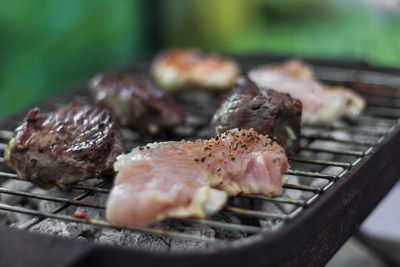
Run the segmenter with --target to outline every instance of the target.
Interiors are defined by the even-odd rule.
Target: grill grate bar
[[[19,179],[18,178],[17,174],[12,173],[0,172],[0,178],[1,176],[3,177],[15,179]]]
[[[336,175],[332,175],[324,174],[317,172],[310,172],[308,171],[294,170],[289,169],[284,173],[288,175],[302,176],[316,178],[321,178],[330,180],[333,179],[337,179],[337,177]]]
[[[235,197],[237,197],[253,199],[258,199],[272,202],[276,202],[289,204],[300,205],[305,205],[304,201],[294,199],[279,197],[275,197],[273,198],[262,195],[252,194],[245,195],[247,194],[242,194],[237,196]],[[74,189],[83,190],[89,190],[101,193],[105,193],[106,194],[110,192],[110,189],[98,187],[81,185],[82,184],[77,184],[73,186]]]
[[[0,130],[0,138],[3,139],[10,140],[13,136],[13,132],[11,131],[4,130]]]
[[[104,209],[106,208],[104,204],[100,204],[96,203],[80,201],[80,200],[64,198],[41,194],[31,193],[19,191],[11,190],[4,188],[0,188],[0,193],[10,194],[15,195],[51,201],[64,203],[76,206],[87,207],[99,209]],[[232,228],[231,224],[227,223],[223,224],[224,223],[216,223],[215,226],[221,227]],[[267,217],[276,218],[278,215],[263,212],[260,216]],[[199,223],[203,223],[211,226],[212,222],[205,220],[195,220]],[[243,214],[247,214],[252,210],[244,209],[240,209],[239,213]],[[236,208],[230,207],[226,207],[227,210],[233,210]],[[254,229],[249,231],[251,232],[258,231]]]
[[[262,218],[269,218],[282,220],[286,220],[288,219],[288,215],[281,214],[275,213],[271,213],[263,211],[257,210],[251,210],[235,207],[225,207],[223,210],[223,211],[242,215],[257,217]]]
[[[331,135],[317,134],[311,134],[307,135],[303,134],[301,136],[304,138],[308,139],[312,139],[328,141],[353,145],[367,146],[371,146],[375,145],[375,142],[368,141],[364,140],[351,140],[339,138],[335,137]]]
[[[0,144],[0,150],[5,151],[6,147],[7,149],[7,144],[1,143]]]
[[[44,219],[44,217],[42,216],[34,218],[30,221],[27,222],[19,227],[21,229],[28,229],[38,223]],[[91,194],[91,191],[86,191],[70,199],[72,201],[78,201],[83,199]],[[64,203],[64,204],[58,207],[51,210],[50,213],[52,214],[56,214],[61,211],[65,209],[71,205],[70,203]],[[100,183],[96,186],[103,186],[107,184],[108,182],[109,181],[104,181]]]
[[[102,193],[106,193],[106,194],[110,192],[110,189],[94,186],[87,186],[79,184],[75,184],[74,186],[73,184],[73,189],[84,190],[88,190]]]
[[[83,202],[78,200],[59,197],[48,195],[42,194],[32,193],[21,191],[11,190],[6,188],[0,187],[0,193],[2,193],[21,196],[51,201],[56,202],[66,203],[78,206],[83,206],[87,207],[104,209],[105,207],[106,206],[100,204],[87,202]]]
[[[352,165],[350,163],[333,161],[320,160],[316,160],[306,159],[298,157],[290,157],[289,160],[296,162],[309,163],[323,165],[330,166],[334,166],[348,168]]]
[[[384,131],[380,129],[364,127],[362,129],[361,127],[337,126],[328,127],[316,126],[311,127],[309,126],[302,126],[303,129],[321,130],[332,131],[343,131],[347,133],[356,133],[364,135],[375,136],[381,136],[387,133],[388,128]]]
[[[306,191],[317,193],[323,192],[322,191],[320,188],[314,187],[303,185],[293,184],[287,183],[283,185],[283,188],[290,189],[292,189]]]
[[[7,204],[0,203],[0,209],[9,211],[22,213],[36,216],[56,219],[78,223],[82,223],[89,224],[96,226],[111,228],[123,229],[132,230],[138,232],[153,234],[159,236],[161,236],[177,238],[193,240],[208,242],[209,243],[224,242],[223,240],[208,238],[202,236],[198,236],[182,233],[174,232],[156,228],[131,228],[112,225],[106,221],[102,220],[94,219],[86,219],[76,218],[71,216],[63,215],[52,213],[47,213],[25,208],[7,205]]]
[[[371,114],[364,114],[358,118],[358,123],[360,123],[364,125],[372,126],[376,126],[378,122],[380,125],[381,128],[382,126],[382,124],[386,124],[387,127],[389,127],[396,123],[397,120],[395,119],[391,119],[383,118],[377,115],[376,116]]]
[[[349,150],[339,150],[333,149],[315,148],[307,146],[301,146],[300,149],[314,152],[320,152],[333,154],[344,155],[354,156],[358,157],[362,157],[364,154],[365,153],[361,151]]]
[[[384,107],[380,106],[375,106],[373,107],[369,106],[367,110],[366,110],[369,115],[369,112],[371,112],[376,115],[383,116],[389,116],[397,118],[400,117],[400,110],[397,108]]]
[[[292,204],[296,205],[301,206],[305,204],[305,202],[301,200],[288,198],[279,197],[275,197],[273,198],[262,195],[252,194],[248,194],[250,195],[240,195],[236,196],[238,197],[263,200],[273,202],[283,203],[288,204]]]

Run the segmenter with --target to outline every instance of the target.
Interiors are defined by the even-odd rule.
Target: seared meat
[[[235,62],[217,55],[203,55],[198,51],[193,49],[185,50],[176,50],[165,51],[156,57],[152,64],[151,71],[153,76],[159,85],[164,89],[168,91],[176,91],[187,88],[194,87],[217,90],[222,90],[229,89],[233,84],[239,72],[239,67]]]
[[[113,174],[112,165],[118,155],[124,152],[122,137],[118,126],[108,111],[101,108],[75,103],[48,114],[40,114],[39,107],[30,110],[23,124],[14,131],[14,137],[9,143],[5,152],[4,161],[7,167],[16,171],[19,178],[23,180],[28,180],[42,188],[48,189],[54,186],[67,190],[75,183],[86,179],[100,177]]]
[[[279,196],[282,192],[282,177],[288,166],[288,160],[283,150],[277,143],[253,130],[242,130],[234,129],[209,140],[199,140],[195,142],[175,141],[151,144],[135,149],[129,154],[120,156],[114,166],[118,173],[112,190],[107,203],[107,218],[114,224],[129,226],[142,226],[169,217],[204,217],[219,210],[225,203],[228,195],[232,196],[242,193],[260,193],[271,196]]]
[[[211,125],[211,129],[214,134],[221,133],[234,128],[241,128],[248,129],[253,128],[260,133],[269,136],[278,142],[285,150],[288,155],[293,154],[298,149],[300,142],[301,120],[302,105],[300,101],[292,98],[287,94],[277,92],[271,89],[260,89],[252,82],[247,77],[241,76],[237,80],[232,92],[219,108],[212,118]]]
[[[280,92],[287,93],[301,101],[303,106],[302,121],[303,124],[331,126],[338,118],[343,117],[354,120],[358,118],[361,112],[365,107],[366,103],[359,95],[349,89],[338,87],[329,87],[315,80],[313,73],[310,67],[304,63],[298,60],[292,60],[280,65],[275,65],[259,67],[250,71],[249,76],[251,80],[261,87],[272,88]]]
[[[157,88],[150,80],[141,78],[135,78],[128,74],[118,73],[113,74],[99,75],[92,79],[89,86],[91,99],[93,103],[98,104],[109,109],[117,118],[121,126],[125,126],[130,128],[139,130],[143,135],[156,135],[164,131],[167,131],[184,122],[184,115],[183,111],[173,98]]]

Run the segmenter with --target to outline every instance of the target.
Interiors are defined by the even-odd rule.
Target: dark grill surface
[[[315,71],[318,78],[329,84],[350,87],[358,91],[368,102],[368,107],[357,122],[338,121],[330,128],[304,126],[302,130],[302,141],[301,150],[291,158],[290,168],[285,175],[284,195],[274,199],[261,195],[241,195],[230,199],[228,204],[220,214],[203,220],[191,219],[176,220],[172,219],[149,228],[128,230],[162,237],[169,242],[174,239],[201,242],[202,249],[243,247],[262,238],[267,239],[289,227],[307,211],[312,212],[315,204],[325,197],[325,192],[341,190],[334,185],[344,179],[349,179],[357,166],[374,154],[386,137],[397,130],[400,114],[400,95],[395,87],[400,85],[400,76],[373,70],[330,66],[326,64],[315,64]],[[109,224],[104,217],[105,200],[112,182],[99,179],[76,185],[70,193],[66,194],[55,189],[38,193],[28,185],[23,189],[5,187],[11,179],[18,179],[16,174],[6,169],[0,156],[0,209],[14,213],[31,215],[21,223],[15,223],[10,227],[27,230],[31,230],[48,218],[81,224],[87,224],[97,229],[110,228],[118,228]],[[123,129],[127,151],[151,141],[209,138],[208,123],[215,109],[216,96],[210,93],[195,92],[179,95],[178,99],[186,111],[186,124],[178,127],[172,135],[152,140],[141,140],[138,133]],[[39,105],[45,111],[52,110],[73,100],[87,102],[86,90],[83,86]],[[0,151],[4,151],[14,129],[24,117],[24,112],[0,121]],[[246,57],[238,59],[245,70],[263,63],[268,63],[265,58]],[[212,236],[194,231],[185,231],[191,227],[204,227],[215,230],[216,234]],[[137,64],[126,69],[136,74],[142,74],[147,68],[148,64]],[[32,199],[52,203],[47,210],[31,205]],[[11,196],[20,196],[19,204],[15,205],[3,200]],[[87,214],[88,218],[73,215],[77,208]],[[185,229],[173,226],[177,224],[184,225]],[[21,185],[29,183],[21,181]]]

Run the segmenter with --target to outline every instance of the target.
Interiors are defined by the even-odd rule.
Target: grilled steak
[[[150,80],[141,78],[135,78],[128,74],[118,73],[111,73],[113,74],[101,75],[96,76],[90,83],[89,89],[92,102],[107,108],[115,115],[121,126],[127,127],[137,130],[143,134],[153,136],[161,133],[161,132],[170,130],[184,121],[184,115],[183,111],[173,98],[157,88]]]
[[[299,60],[291,60],[280,65],[261,66],[250,71],[249,74],[250,79],[255,82],[258,86],[263,87],[272,88],[280,92],[288,93],[293,97],[300,100],[303,106],[302,119],[302,124],[330,126],[338,119],[342,117],[354,120],[358,118],[366,105],[365,100],[357,94],[349,89],[341,87],[330,87],[318,82],[315,78],[311,67]]]
[[[107,218],[114,224],[129,226],[142,226],[169,217],[204,217],[219,210],[225,203],[228,195],[232,196],[242,193],[260,193],[271,196],[279,196],[282,192],[282,177],[288,166],[288,160],[283,150],[277,143],[253,130],[242,130],[234,129],[208,140],[199,140],[195,142],[175,141],[149,144],[143,147],[137,148],[128,154],[120,156],[114,166],[118,173],[112,190],[107,203]]]
[[[222,104],[213,117],[211,124],[211,130],[215,133],[221,133],[234,128],[241,128],[248,129],[253,128],[258,132],[269,136],[278,142],[285,150],[288,155],[292,154],[298,149],[300,141],[301,119],[302,106],[300,101],[292,98],[287,94],[280,93],[270,89],[259,88],[251,81],[246,77],[241,76],[237,80],[232,92]]]
[[[178,91],[183,89],[194,88],[217,90],[225,90],[230,88],[233,84],[239,72],[239,67],[233,60],[216,55],[209,55],[203,54],[194,49],[180,50],[174,49],[172,50],[164,51],[156,57],[152,63],[151,72],[158,84],[166,91]]]
[[[42,188],[48,189],[54,186],[67,190],[75,183],[86,179],[100,177],[113,174],[112,165],[118,155],[124,152],[122,137],[118,126],[109,112],[102,108],[75,103],[48,114],[40,114],[39,108],[34,108],[30,110],[23,123],[14,132],[14,137],[9,143],[5,153],[5,165],[17,172],[19,179],[28,180]]]

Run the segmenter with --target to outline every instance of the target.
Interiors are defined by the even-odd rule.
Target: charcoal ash
[[[48,218],[34,225],[30,230],[34,232],[49,234],[59,236],[84,240],[90,241],[94,239],[95,234],[98,230],[97,228],[90,225],[78,223],[64,221]]]
[[[1,186],[9,190],[17,191],[28,192],[34,187],[32,183],[24,181],[12,179],[9,179],[4,182],[3,182]],[[15,195],[2,193],[0,196],[1,202],[8,205],[16,205],[23,202],[25,198],[22,196]]]
[[[155,251],[170,251],[170,244],[168,238],[160,237],[156,236],[145,233],[135,232],[127,230],[107,229],[102,229],[98,234],[94,241],[104,244],[138,248]]]

